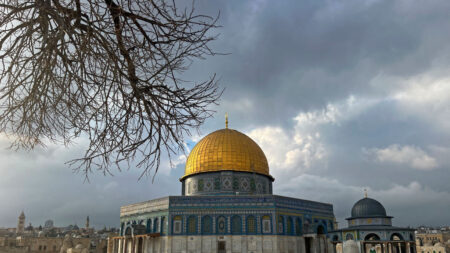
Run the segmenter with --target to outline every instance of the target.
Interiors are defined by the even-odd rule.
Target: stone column
[[[122,238],[118,239],[118,244],[117,251],[113,253],[122,253],[121,248],[122,243],[122,239],[120,239]]]
[[[410,243],[408,242],[406,242],[406,253],[412,253],[410,250]]]
[[[203,216],[199,215],[197,217],[197,225],[198,229],[197,234],[200,235],[202,234],[202,217]]]
[[[319,244],[317,239],[314,235],[314,237],[311,237],[311,252],[316,253],[320,253],[319,250],[320,248],[318,244]]]

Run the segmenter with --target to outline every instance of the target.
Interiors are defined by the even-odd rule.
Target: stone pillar
[[[202,217],[203,216],[199,215],[197,217],[197,227],[198,229],[197,234],[200,235],[202,234]]]
[[[343,253],[343,244],[341,243],[336,243],[335,249],[336,247],[336,252],[334,253]]]
[[[408,242],[406,242],[406,253],[412,253],[410,250],[410,243]]]
[[[149,240],[149,253],[153,253],[154,251],[154,238],[150,237]]]
[[[118,244],[117,251],[113,253],[122,253],[121,248],[122,243],[122,239],[118,239]]]
[[[298,243],[297,253],[305,253],[306,251],[305,243],[305,239],[303,236],[299,238]]]
[[[336,253],[335,250],[335,245],[330,241],[332,240],[328,239],[325,238],[327,246],[327,252],[330,253]]]
[[[343,252],[346,253],[359,253],[359,250],[357,242],[353,240],[345,240],[343,244]]]
[[[319,253],[318,247],[319,245],[318,246],[318,241],[316,237],[311,237],[311,251],[309,252],[315,253]]]

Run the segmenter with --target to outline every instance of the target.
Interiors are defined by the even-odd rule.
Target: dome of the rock
[[[269,173],[269,166],[265,155],[256,142],[246,135],[238,131],[226,128],[216,131],[208,135],[198,142],[191,152],[186,163],[184,178],[191,175],[208,172],[229,171],[234,171],[255,173],[267,176],[272,178]]]

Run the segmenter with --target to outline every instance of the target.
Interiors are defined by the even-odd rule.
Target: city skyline
[[[425,3],[410,3],[406,1],[351,1],[343,3],[328,1],[301,2],[233,1],[201,1],[196,3],[198,12],[213,15],[221,11],[219,22],[221,36],[211,45],[215,50],[229,54],[194,62],[184,79],[199,81],[216,72],[225,91],[213,117],[207,120],[198,133],[186,137],[186,145],[190,150],[205,134],[225,127],[225,112],[229,113],[229,126],[246,134],[258,143],[268,158],[270,171],[274,177],[274,194],[324,202],[333,204],[335,215],[342,226],[350,215],[350,209],[355,202],[364,196],[364,189],[368,189],[368,195],[380,201],[395,219],[394,226],[449,225],[450,191],[449,177],[450,161],[450,74],[450,54],[449,35],[445,32],[450,26],[448,15],[450,3],[444,0]],[[122,172],[114,171],[113,177],[94,172],[87,183],[82,174],[74,174],[65,162],[82,155],[87,140],[79,138],[76,144],[67,148],[61,145],[48,143],[46,148],[39,147],[32,151],[13,151],[5,149],[10,145],[8,140],[3,134],[0,138],[0,158],[3,162],[0,166],[0,201],[7,204],[0,211],[0,227],[15,227],[21,210],[25,212],[27,226],[30,221],[35,227],[50,218],[57,224],[82,224],[89,214],[93,228],[118,227],[120,206],[170,195],[179,195],[181,190],[179,179],[184,173],[185,158],[181,155],[175,161],[175,167],[171,169],[165,156],[153,182],[153,174],[138,181],[141,171],[134,169]]]

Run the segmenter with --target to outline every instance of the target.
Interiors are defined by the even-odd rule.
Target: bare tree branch
[[[12,147],[30,149],[38,145],[44,145],[44,140],[68,144],[81,135],[89,137],[89,145],[83,157],[69,162],[87,176],[94,170],[99,170],[105,174],[111,174],[111,168],[129,167],[133,162],[143,169],[142,175],[147,175],[152,169],[157,173],[163,152],[170,157],[183,150],[184,136],[200,126],[212,113],[210,105],[216,103],[221,94],[214,74],[208,81],[191,85],[178,77],[186,69],[192,60],[215,54],[207,45],[217,37],[210,32],[216,28],[217,18],[193,13],[195,8],[179,10],[174,2],[159,0],[0,0],[0,131],[15,137]]]

